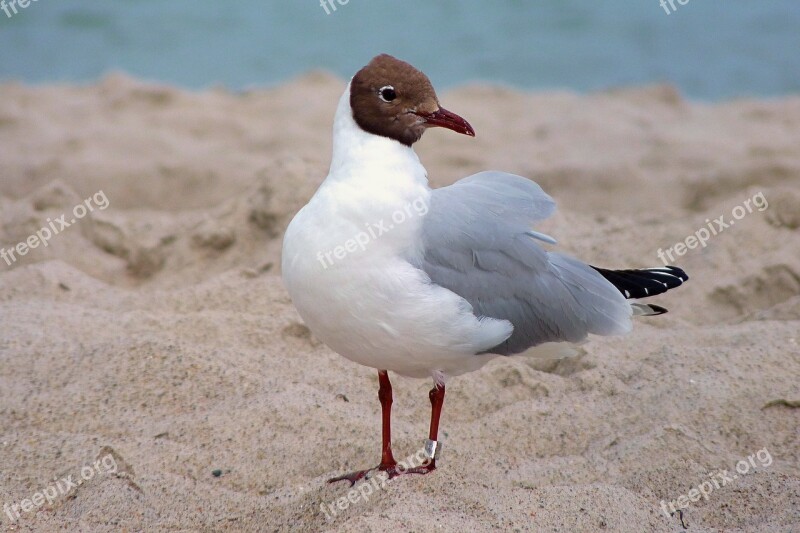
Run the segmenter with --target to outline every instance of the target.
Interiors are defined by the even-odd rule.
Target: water
[[[274,84],[314,68],[325,68],[347,78],[378,52],[389,52],[426,70],[437,86],[445,87],[480,79],[533,90],[565,88],[583,91],[669,80],[692,98],[714,100],[739,96],[769,96],[800,92],[800,2],[793,0],[690,0],[668,16],[657,0],[351,0],[326,14],[318,0],[168,0],[36,0],[10,19],[0,10],[0,79],[20,79],[28,82],[91,81],[112,70],[124,70],[135,76],[195,88],[221,84],[234,89]]]

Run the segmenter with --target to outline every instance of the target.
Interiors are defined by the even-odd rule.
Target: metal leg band
[[[430,459],[434,460],[439,458],[441,454],[442,443],[436,440],[426,439],[424,447],[424,451],[426,456]]]

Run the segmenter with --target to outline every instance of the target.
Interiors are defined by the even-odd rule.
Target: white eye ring
[[[396,92],[393,86],[387,85],[388,86],[381,87],[378,92],[379,97],[385,102],[389,102],[393,101],[396,97]]]

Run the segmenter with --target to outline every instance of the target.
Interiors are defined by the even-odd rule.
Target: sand
[[[379,412],[376,372],[348,362],[317,341],[299,319],[280,280],[280,249],[283,229],[327,174],[332,114],[345,82],[327,74],[313,73],[278,87],[238,94],[219,89],[193,93],[115,74],[88,86],[3,84],[0,88],[0,247],[12,248],[88,199],[94,210],[9,264],[0,259],[0,501],[0,527],[12,531],[665,531],[739,531],[800,531],[800,96],[708,104],[688,101],[667,84],[582,95],[565,92],[528,94],[500,87],[468,86],[441,94],[442,104],[470,120],[478,134],[474,139],[434,130],[417,147],[435,187],[490,167],[531,177],[559,201],[559,214],[537,228],[560,239],[561,249],[596,265],[614,268],[658,266],[658,249],[667,250],[723,215],[734,224],[674,259],[691,275],[690,283],[658,299],[671,313],[639,321],[628,337],[593,339],[578,358],[553,363],[506,357],[450,382],[442,421],[444,453],[437,472],[350,492],[346,484],[326,485],[327,477],[378,463]],[[427,432],[430,382],[396,377],[394,381],[394,449],[398,458],[418,451]],[[683,496],[683,515],[663,512]]]

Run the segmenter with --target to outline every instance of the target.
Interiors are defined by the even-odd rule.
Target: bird
[[[674,266],[621,270],[598,268],[551,249],[558,241],[534,229],[535,224],[549,218],[557,208],[553,199],[531,179],[500,171],[485,171],[463,178],[448,186],[431,189],[426,171],[412,147],[429,128],[440,127],[474,138],[476,132],[464,118],[442,107],[429,77],[410,64],[385,53],[375,57],[352,77],[339,101],[334,116],[331,166],[328,174],[310,200],[294,215],[284,235],[281,263],[283,282],[295,307],[310,331],[331,349],[351,361],[377,370],[382,424],[381,462],[376,466],[332,478],[328,482],[349,481],[351,485],[379,470],[391,479],[402,474],[427,474],[434,471],[443,447],[438,435],[447,379],[477,370],[494,358],[517,356],[562,357],[593,336],[625,335],[632,330],[632,317],[665,314],[663,306],[629,301],[659,295],[689,280],[684,270]],[[408,378],[432,378],[430,428],[424,446],[425,463],[412,468],[398,465],[391,448],[392,387],[389,372]]]

